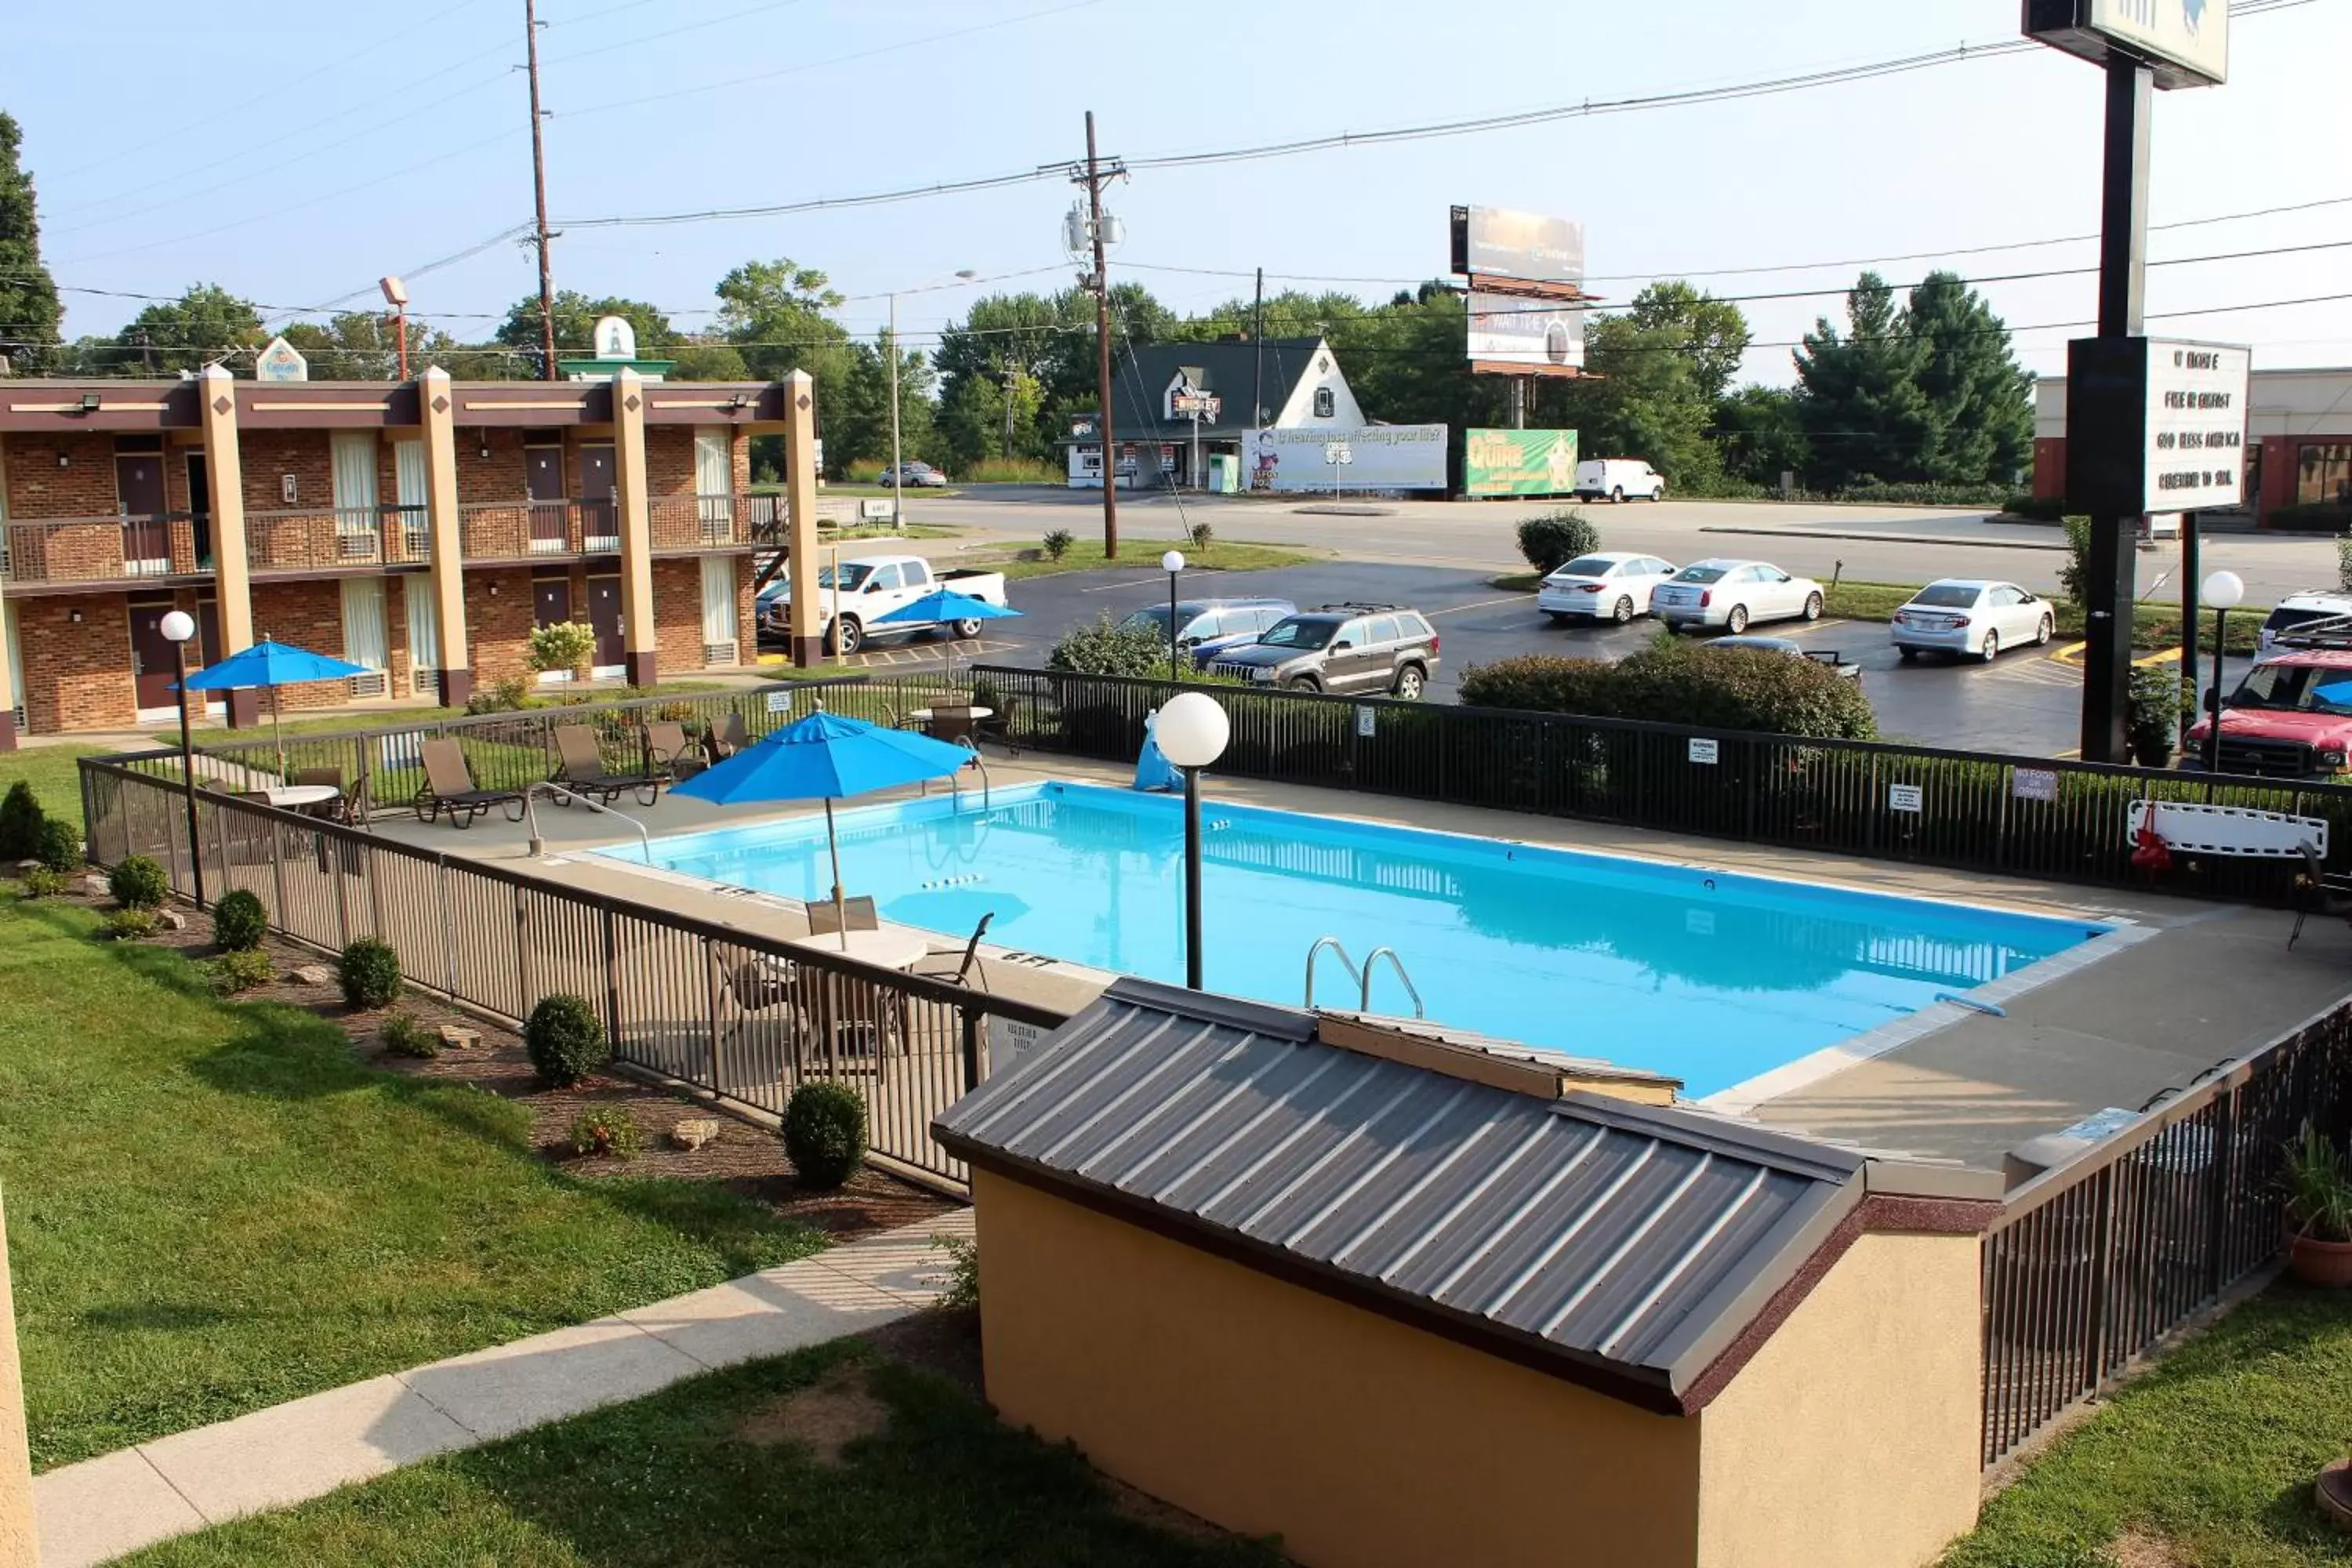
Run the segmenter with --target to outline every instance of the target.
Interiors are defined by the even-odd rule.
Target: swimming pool
[[[1474,1032],[1677,1075],[1696,1099],[1913,1015],[1943,994],[1961,994],[2105,933],[2102,924],[1960,907],[1504,841],[1204,803],[1204,981],[1212,990],[1293,1005],[1301,1001],[1307,952],[1318,937],[1336,936],[1359,961],[1381,945],[1399,952],[1433,1020]],[[992,910],[992,943],[1178,984],[1182,980],[1182,806],[1175,798],[1050,782],[997,792],[985,810],[971,793],[837,813],[845,887],[877,899],[883,918],[961,939]],[[825,898],[830,883],[821,816],[656,840],[654,864],[676,872],[807,900]],[[1353,987],[1328,957],[1318,979],[1318,1002],[1353,1006]],[[1402,986],[1383,968],[1371,998],[1376,1011],[1410,1012]]]

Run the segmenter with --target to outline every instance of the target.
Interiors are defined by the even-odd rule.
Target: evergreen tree
[[[1804,476],[1810,468],[1811,453],[1793,394],[1782,388],[1751,384],[1721,399],[1716,406],[1713,436],[1729,477],[1746,483],[1777,489],[1783,472]]]
[[[1723,480],[1722,457],[1709,433],[1715,421],[1717,401],[1735,373],[1750,337],[1743,313],[1731,302],[1718,300],[1682,281],[1646,285],[1625,312],[1588,318],[1585,367],[1598,379],[1566,382],[1561,398],[1567,423],[1580,430],[1580,450],[1588,457],[1643,458],[1666,477],[1670,491],[1705,493]]]
[[[1810,479],[1817,489],[1834,489],[1866,480],[1897,480],[1918,478],[1920,458],[1936,437],[1936,415],[1919,381],[1929,346],[1912,332],[1885,280],[1866,270],[1848,296],[1846,331],[1843,333],[1823,317],[1795,355],[1798,379],[1797,410],[1814,457]]]
[[[20,130],[15,119],[0,111],[0,362],[17,374],[44,374],[58,364],[61,310],[55,282],[41,260],[36,193],[31,176],[19,167]]]
[[[1922,342],[1923,359],[1916,375],[1930,409],[1932,434],[1917,461],[1916,477],[1925,481],[1958,485],[2008,484],[2030,466],[2032,437],[2032,375],[2017,365],[2006,325],[1957,274],[1934,272],[1912,291],[1906,313],[1906,328]]]

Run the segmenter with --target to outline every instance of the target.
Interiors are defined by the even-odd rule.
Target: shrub
[[[339,978],[345,1004],[355,1010],[376,1010],[391,1006],[402,994],[402,980],[397,952],[387,943],[373,937],[362,937],[348,944],[339,960]]]
[[[2092,524],[2088,517],[2077,514],[2062,518],[2068,554],[2067,560],[2060,565],[2058,572],[2063,596],[2079,606],[2085,602],[2089,578],[2089,557]]]
[[[1168,673],[1168,631],[1146,623],[1127,624],[1114,619],[1107,610],[1093,622],[1071,628],[1052,645],[1046,660],[1048,668],[1077,674],[1164,678]]]
[[[605,1065],[609,1058],[609,1047],[602,1021],[590,1003],[575,994],[559,994],[544,997],[531,1011],[524,1030],[526,1050],[541,1080],[550,1087],[562,1088],[574,1085]]]
[[[23,873],[20,883],[22,896],[32,899],[42,899],[60,896],[70,890],[71,881],[66,874],[40,865]]]
[[[1517,524],[1517,542],[1521,553],[1539,574],[1548,574],[1570,561],[1600,549],[1601,542],[1598,531],[1578,509],[1570,508],[1528,517]]]
[[[1715,649],[1663,639],[1615,664],[1544,655],[1524,656],[1471,668],[1462,678],[1461,698],[1464,704],[1656,721],[1715,730],[1845,739],[1874,739],[1874,718],[1859,685],[1820,662],[1765,650]]]
[[[379,1026],[379,1038],[385,1048],[394,1054],[417,1059],[430,1059],[439,1055],[443,1043],[439,1035],[404,1009],[395,1008],[385,1014]]]
[[[626,1106],[598,1107],[584,1111],[572,1121],[570,1135],[572,1148],[577,1155],[609,1155],[625,1160],[635,1157],[643,1148],[643,1136],[633,1113]]]
[[[140,855],[131,855],[121,861],[109,874],[108,884],[110,896],[125,910],[153,910],[159,908],[169,895],[168,878],[162,866],[151,858]]]
[[[2352,533],[2337,538],[2339,588],[2347,593],[2352,593]]]
[[[526,660],[532,669],[541,671],[575,671],[587,666],[593,653],[596,639],[593,628],[582,621],[562,621],[535,626],[529,636]]]
[[[933,1237],[933,1246],[948,1253],[950,1263],[946,1283],[933,1304],[939,1309],[950,1311],[975,1310],[980,1305],[979,1250],[975,1238],[943,1234]]]
[[[524,676],[509,676],[475,691],[467,703],[467,712],[475,715],[523,710],[529,705],[532,693],[532,682]]]
[[[2171,747],[2176,740],[2182,699],[2182,687],[2176,665],[2134,665],[2127,679],[2127,733],[2135,751],[2152,752]]]
[[[2021,493],[2009,496],[2000,508],[2004,514],[2050,523],[2059,522],[2064,515],[2064,500],[2057,497],[2037,497],[2030,494]]]
[[[782,1121],[782,1134],[788,1157],[804,1185],[823,1189],[836,1188],[847,1182],[861,1167],[866,1147],[866,1115],[864,1101],[854,1089],[836,1082],[816,1081],[803,1084],[792,1093]]]
[[[214,988],[219,994],[233,994],[268,984],[276,978],[274,966],[267,952],[255,950],[223,953],[204,966]]]
[[[2274,509],[2264,515],[2263,521],[2267,527],[2292,531],[2329,533],[2340,533],[2352,527],[2352,504],[2340,501],[2294,502]]]
[[[1191,543],[1196,552],[1206,552],[1212,547],[1214,536],[1212,525],[1205,521],[1191,524],[1188,530]]]
[[[221,896],[213,911],[213,929],[215,944],[226,951],[245,952],[258,949],[268,927],[268,912],[259,898],[249,890],[236,889]]]
[[[38,859],[45,868],[60,875],[70,872],[83,863],[82,847],[79,835],[70,824],[59,818],[50,817],[43,821],[38,831],[32,858]]]
[[[26,781],[18,780],[10,786],[4,799],[0,799],[0,862],[10,864],[37,856],[39,847],[39,834],[47,816]]]
[[[97,933],[104,940],[142,940],[154,936],[162,927],[153,909],[140,907],[125,907],[111,911],[102,919]]]
[[[1847,486],[1835,492],[1838,501],[1948,507],[2000,507],[2008,501],[2011,494],[2005,487],[1989,484],[1940,484],[1937,483],[1866,481]]]
[[[1045,533],[1042,542],[1043,550],[1047,559],[1057,562],[1063,559],[1075,542],[1073,533],[1067,529],[1055,529]]]
[[[2287,1221],[2295,1233],[2310,1239],[2336,1243],[2352,1242],[2352,1175],[2340,1151],[2307,1121],[2296,1139],[2286,1145],[2279,1181],[2285,1201]]]

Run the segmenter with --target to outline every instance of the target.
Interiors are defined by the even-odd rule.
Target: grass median
[[[1160,557],[1171,545],[1165,541],[1129,540],[1118,559],[1106,559],[1099,540],[1074,540],[1058,560],[1044,556],[1041,546],[1029,547],[1039,552],[1034,558],[1016,556],[1000,560],[960,560],[957,563],[1002,572],[1008,579],[1018,580],[1074,572],[1108,569],[1160,572]],[[1186,572],[1259,570],[1309,563],[1329,558],[1326,553],[1255,542],[1216,541],[1204,549],[1180,545],[1186,558]]]

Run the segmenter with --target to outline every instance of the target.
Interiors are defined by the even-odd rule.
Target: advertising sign
[[[1169,402],[1172,417],[1188,418],[1197,416],[1202,422],[1213,425],[1218,421],[1222,409],[1222,398],[1219,395],[1193,392],[1180,392],[1173,395]]]
[[[1336,430],[1327,426],[1250,429],[1242,445],[1249,490],[1259,492],[1313,492],[1330,489],[1334,471],[1325,454],[1327,446],[1344,446],[1349,455],[1347,483],[1349,489],[1442,491],[1447,487],[1447,426],[1435,424],[1365,426]]]
[[[2025,0],[2023,31],[2030,37],[2082,58],[2103,62],[2112,50],[2155,66],[2156,86],[2172,88],[2218,84],[2227,78],[2229,0]]]
[[[1582,368],[1585,357],[1583,307],[1473,290],[1467,300],[1466,358],[1496,365],[1525,366],[1530,373]]]
[[[2250,351],[2242,346],[2144,338],[2094,338],[2071,342],[2068,358],[2066,491],[2069,509],[2099,516],[2164,514],[2240,505],[2243,497]]]
[[[255,376],[257,381],[280,383],[307,381],[307,359],[282,336],[276,336],[257,354]]]
[[[1518,495],[1536,496],[1569,493],[1572,489],[1579,452],[1579,433],[1573,430],[1471,429],[1465,434],[1464,493],[1473,496]]]
[[[1472,206],[1454,206],[1451,213],[1453,271],[1463,274],[1510,279],[1537,283],[1580,285],[1584,272],[1584,241],[1580,223],[1522,212]]]

